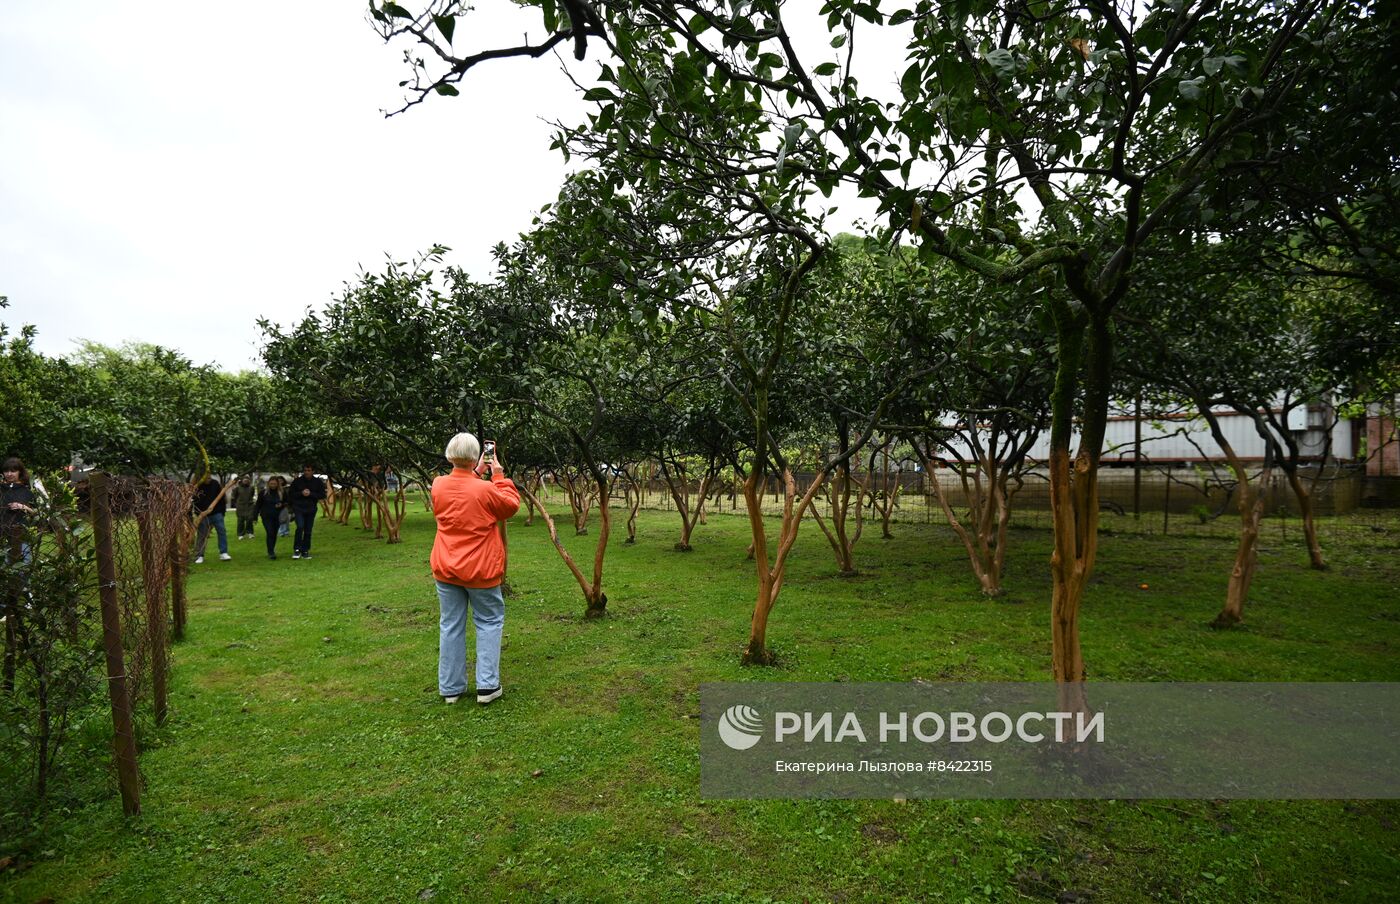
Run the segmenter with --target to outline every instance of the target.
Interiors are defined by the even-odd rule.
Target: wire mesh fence
[[[0,727],[0,777],[5,780],[0,810],[22,820],[43,809],[59,777],[66,792],[93,786],[91,765],[115,753],[118,784],[127,813],[139,812],[140,782],[136,759],[139,735],[167,718],[172,629],[183,628],[184,572],[192,532],[191,487],[177,480],[92,475],[80,488],[61,487],[8,533],[0,584],[0,613],[5,629],[5,662]],[[110,719],[112,734],[97,741],[91,731]],[[69,744],[75,725],[85,726],[79,744]]]
[[[191,509],[193,489],[184,482],[155,478],[113,477],[108,480],[108,497],[112,520],[114,561],[128,686],[133,708],[149,707],[158,724],[168,713],[168,677],[170,666],[170,641],[175,632],[183,630],[184,620],[182,594],[175,585],[182,589],[185,562],[192,532]]]
[[[1106,469],[1100,472],[1100,531],[1149,537],[1236,538],[1241,527],[1232,480],[1207,468],[1147,469],[1136,482],[1131,469]],[[1313,489],[1315,521],[1320,541],[1334,545],[1361,542],[1370,547],[1400,548],[1400,509],[1368,505],[1368,480],[1359,473],[1344,471],[1323,476]],[[888,507],[891,524],[914,523],[940,527],[948,524],[929,483],[937,479],[958,515],[967,512],[961,480],[946,468],[941,473],[901,472],[890,475],[857,474],[857,478],[878,489],[874,497],[867,493],[861,518],[879,523]],[[1264,501],[1264,536],[1285,543],[1302,542],[1303,521],[1293,492],[1283,475],[1276,472],[1257,488]],[[1011,528],[1049,531],[1052,525],[1048,479],[1040,472],[1029,472],[1011,498]],[[740,486],[732,480],[713,482],[705,505],[707,515],[747,514]],[[675,511],[676,505],[665,481],[653,480],[641,484],[641,506],[645,510]],[[784,503],[781,481],[771,477],[760,494],[765,515],[780,516]],[[822,488],[812,504],[823,517],[830,517],[833,502]],[[811,486],[812,473],[793,475],[799,497]],[[551,504],[568,504],[561,489],[550,491]],[[689,505],[694,506],[698,481],[689,482]],[[625,504],[621,487],[614,489],[612,505]]]

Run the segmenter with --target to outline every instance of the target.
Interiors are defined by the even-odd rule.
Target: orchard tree
[[[84,372],[71,399],[74,408],[69,414],[74,448],[87,463],[113,471],[142,475],[176,471],[193,480],[209,473],[208,449],[226,428],[231,377],[208,366],[197,366],[178,352],[155,345],[137,343],[115,348],[87,342],[75,356],[73,366]]]
[[[713,350],[695,332],[694,324],[661,320],[642,328],[647,332],[635,344],[642,364],[632,385],[633,408],[650,414],[637,419],[636,432],[639,449],[655,463],[655,473],[659,474],[676,508],[681,530],[674,548],[680,552],[690,552],[693,532],[703,520],[708,497],[717,487],[726,468],[739,468],[744,449],[744,416],[722,382],[712,378]]]
[[[631,163],[619,169],[634,181],[656,184],[667,157],[688,156],[711,169],[702,186],[721,180],[757,185],[760,199],[799,173],[824,192],[845,181],[876,201],[893,229],[915,236],[921,249],[1002,284],[1031,281],[1053,324],[1058,371],[1051,402],[1050,471],[1053,524],[1052,668],[1057,681],[1078,682],[1086,676],[1077,620],[1097,548],[1097,475],[1112,383],[1114,312],[1127,294],[1139,250],[1219,172],[1259,166],[1259,138],[1302,92],[1319,95],[1310,73],[1325,69],[1329,34],[1371,13],[1370,5],[1322,0],[1283,4],[1257,0],[1218,3],[1166,0],[1140,5],[1095,2],[1069,7],[974,0],[952,5],[923,0],[888,14],[868,0],[828,0],[805,26],[827,32],[819,50],[795,39],[779,0],[664,2],[653,0],[581,3],[539,0],[545,36],[514,46],[459,52],[454,47],[455,25],[471,9],[456,0],[435,0],[412,10],[391,2],[370,8],[384,39],[410,43],[404,110],[436,94],[451,95],[474,66],[506,56],[540,56],[567,41],[582,60],[591,44],[602,59],[585,100],[596,105],[586,125],[561,136],[561,147],[604,142]],[[899,98],[878,97],[863,90],[853,67],[858,31],[897,33],[906,42],[906,68],[874,84],[899,83]],[[800,283],[812,264],[801,256],[783,262],[790,282]],[[1081,425],[1081,448],[1070,454],[1074,423]]]
[[[963,546],[982,593],[992,598],[1001,594],[1013,500],[1035,463],[1028,454],[1048,425],[1050,392],[1055,378],[1053,358],[1045,330],[1043,309],[1025,303],[1023,285],[1002,286],[951,268],[945,261],[934,265],[942,273],[925,279],[932,297],[922,306],[923,316],[907,318],[904,329],[913,348],[922,351],[946,346],[952,360],[935,370],[900,401],[892,416],[926,468],[930,489],[948,523]],[[958,506],[940,479],[944,468],[954,473],[964,505]]]
[[[87,396],[82,385],[91,375],[63,359],[46,357],[33,348],[36,328],[28,324],[12,335],[6,325],[0,323],[0,397],[5,400],[5,416],[0,421],[0,447],[5,455],[18,455],[31,469],[56,470],[69,465],[75,445],[72,431],[81,421],[78,411],[79,400]],[[0,295],[0,308],[7,306],[7,300]]]
[[[383,273],[365,273],[319,313],[311,312],[289,330],[260,320],[267,339],[262,355],[269,369],[292,389],[291,413],[360,419],[374,426],[387,440],[387,448],[361,465],[366,469],[376,461],[389,461],[427,486],[446,463],[441,452],[450,436],[469,429],[480,435],[492,414],[479,380],[478,343],[473,324],[455,317],[453,297],[471,283],[464,273],[452,269],[441,275],[435,270],[448,248],[436,245],[412,262],[388,261]]]
[[[568,453],[555,462],[556,469],[575,467],[585,475],[598,504],[599,526],[590,579],[575,562],[559,540],[553,519],[545,515],[554,545],[580,585],[586,603],[585,617],[606,615],[607,596],[603,588],[604,562],[611,530],[610,496],[618,464],[636,456],[626,429],[624,386],[632,381],[637,357],[622,325],[629,319],[602,287],[579,277],[563,234],[573,228],[572,220],[555,212],[511,248],[498,250],[499,273],[496,284],[483,296],[490,309],[458,308],[459,315],[477,314],[492,394],[504,407],[531,409],[567,443]]]
[[[1223,607],[1212,625],[1230,628],[1241,621],[1258,560],[1257,548],[1265,502],[1260,486],[1267,483],[1277,463],[1273,440],[1265,443],[1266,456],[1259,474],[1255,477],[1224,429],[1220,418],[1231,413],[1236,399],[1262,397],[1271,405],[1276,385],[1267,376],[1278,368],[1282,339],[1289,329],[1280,281],[1262,270],[1247,274],[1229,265],[1229,251],[1184,240],[1173,254],[1153,258],[1145,264],[1138,290],[1151,300],[1150,315],[1134,322],[1125,344],[1131,362],[1127,383],[1136,378],[1135,394],[1142,393],[1156,408],[1165,410],[1185,401],[1205,423],[1235,476],[1234,492],[1240,517],[1239,539]]]

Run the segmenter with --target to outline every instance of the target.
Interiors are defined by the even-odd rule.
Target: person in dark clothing
[[[319,502],[327,496],[325,481],[315,476],[313,466],[308,464],[303,467],[302,474],[292,481],[288,494],[288,500],[292,510],[296,526],[294,537],[293,559],[309,559],[312,532]]]
[[[23,537],[37,501],[27,470],[19,457],[9,457],[0,467],[0,536],[3,540],[6,556],[12,561],[19,559],[27,562],[29,558],[29,548]]]
[[[286,500],[283,480],[279,475],[268,478],[266,487],[257,495],[256,510],[264,528],[268,557],[274,561],[277,557],[275,551],[280,517],[286,506]]]
[[[194,513],[199,514],[208,510],[208,514],[201,518],[198,526],[195,547],[195,564],[202,564],[207,541],[211,528],[217,535],[220,560],[230,560],[225,522],[226,502],[222,483],[211,475],[197,488],[192,506]]]
[[[238,539],[250,539],[254,537],[254,527],[256,519],[256,503],[257,489],[252,485],[251,478],[245,474],[232,489],[229,494],[236,512],[237,520]]]

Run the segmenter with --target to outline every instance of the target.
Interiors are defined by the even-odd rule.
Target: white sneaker
[[[484,705],[488,704],[502,696],[502,689],[498,687],[496,689],[483,692],[479,689],[476,698],[478,703]]]
[[[199,556],[194,560],[194,564],[203,564],[204,560],[203,556]]]
[[[232,558],[230,554],[226,553],[221,553],[219,557],[221,561],[228,561]]]
[[[301,554],[299,553],[294,553],[292,557],[295,561],[296,560],[301,558]]]
[[[456,704],[459,700],[461,695],[454,695],[452,696],[447,696],[443,698],[446,704]]]

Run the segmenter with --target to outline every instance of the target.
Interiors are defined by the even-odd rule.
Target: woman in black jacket
[[[29,548],[24,535],[37,500],[30,482],[29,475],[21,459],[10,456],[0,467],[0,525],[0,535],[3,539],[5,552],[11,562],[17,559],[29,561]]]
[[[256,511],[263,525],[269,559],[276,559],[275,549],[278,536],[279,521],[282,511],[286,505],[283,479],[277,475],[269,478],[264,489],[259,493],[256,502]]]

